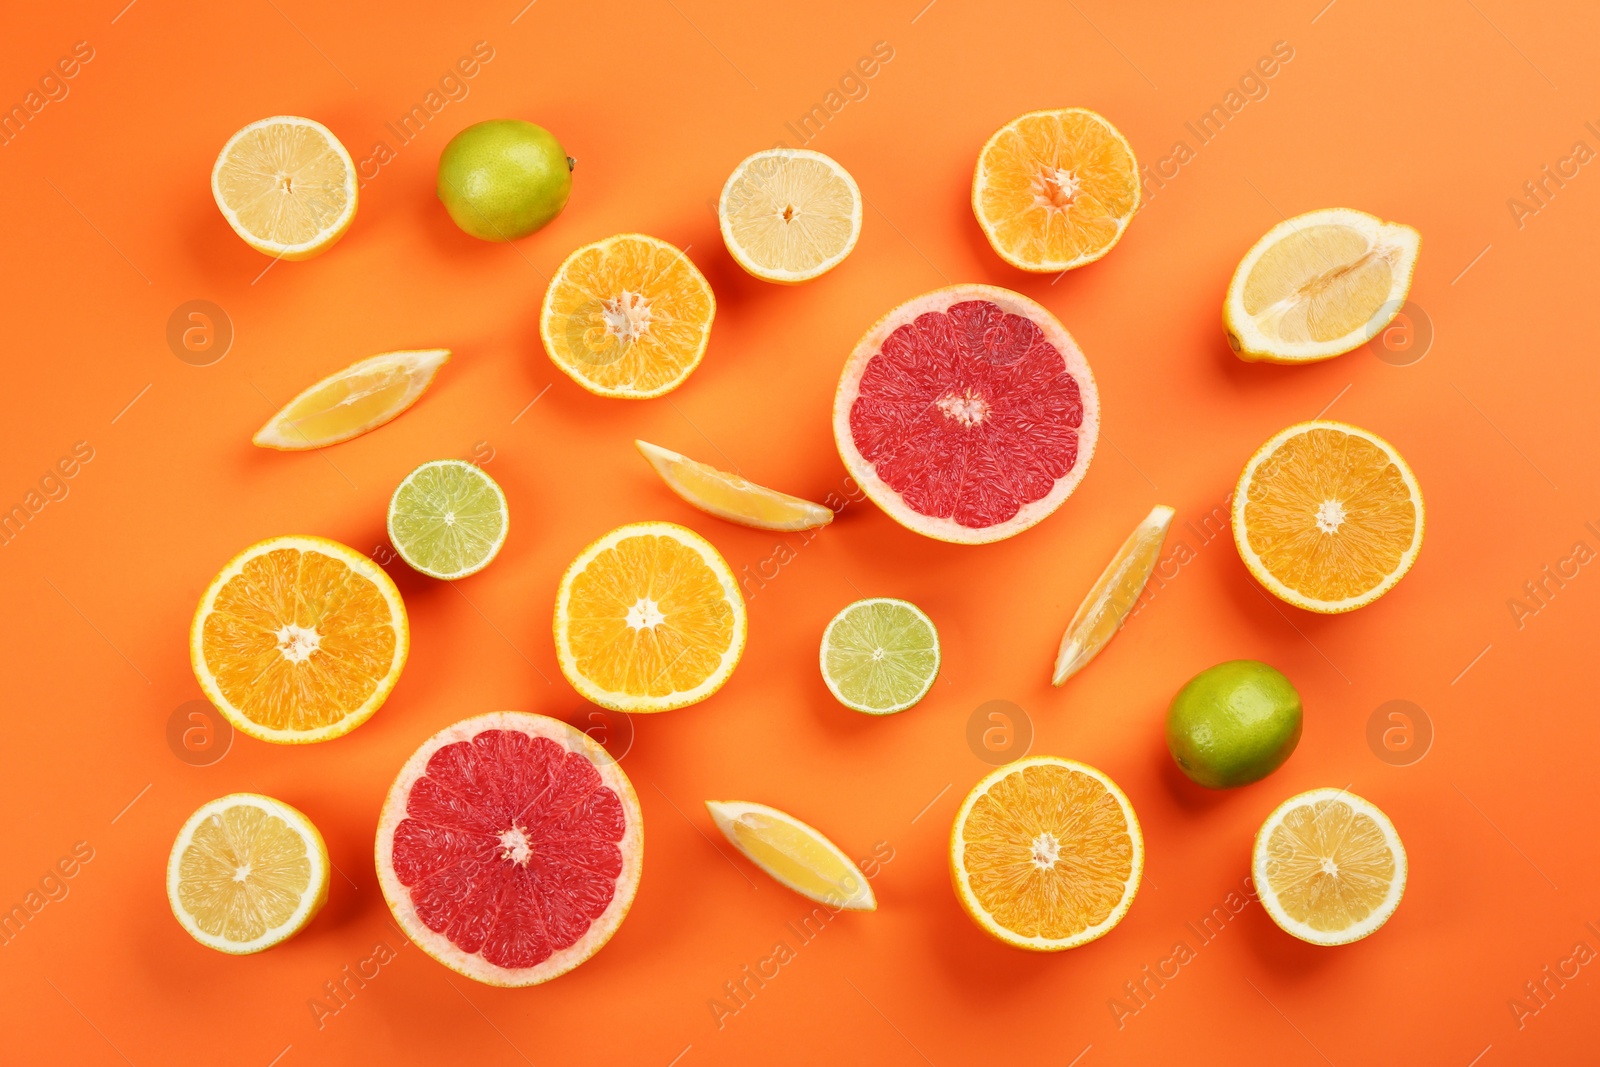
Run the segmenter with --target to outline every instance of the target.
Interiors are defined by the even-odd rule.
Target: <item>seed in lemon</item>
[[[211,182],[214,199],[228,223],[252,248],[277,258],[300,261],[317,255],[335,244],[348,228],[357,209],[358,187],[354,163],[348,152],[327,127],[310,119],[279,115],[246,125],[227,141],[214,164]]]
[[[951,871],[959,902],[981,929],[1006,944],[1037,951],[1056,951],[1076,947],[1103,936],[1120,922],[1131,905],[1143,874],[1144,848],[1140,827],[1128,798],[1105,773],[1080,762],[1049,756],[1033,756],[995,769],[974,787],[959,809],[953,825],[950,846]]]
[[[824,630],[820,654],[822,677],[835,698],[852,710],[879,715],[901,712],[915,705],[929,692],[937,676],[941,660],[939,638],[932,620],[912,603],[892,598],[872,598],[854,602],[836,615]]]
[[[505,495],[500,486],[481,468],[457,459],[426,462],[409,473],[391,496],[386,524],[391,545],[411,567],[432,577],[453,580],[479,572],[500,552],[507,536],[509,517]]]
[[[1010,121],[992,135],[979,154],[972,186],[972,207],[979,224],[996,253],[1008,263],[1025,271],[1053,273],[1085,265],[1104,256],[1119,240],[1142,202],[1137,160],[1127,140],[1116,127],[1098,113],[1081,107],[1030,112]]]
[[[1422,544],[1425,520],[1423,499],[1415,476],[1393,446],[1373,433],[1347,424],[1324,420],[1293,425],[1268,440],[1246,464],[1233,494],[1232,525],[1235,543],[1247,568],[1266,589],[1290,604],[1317,613],[1341,613],[1369,604],[1394,586],[1413,565]]]
[[[1306,213],[1276,225],[1254,245],[1237,266],[1227,293],[1223,319],[1230,346],[1242,360],[1281,363],[1304,363],[1330,358],[1362,346],[1388,326],[1406,302],[1421,239],[1416,229],[1351,209],[1335,208]]]
[[[387,353],[362,360],[313,384],[284,406],[255,434],[253,441],[257,446],[287,451],[320,448],[357,437],[387,423],[412,406],[431,383],[436,372],[451,357],[448,350],[419,350]]]
[[[754,484],[741,477],[641,440],[635,440],[636,446],[670,489],[689,504],[711,515],[746,526],[777,531],[794,531],[825,526],[833,520],[833,512],[825,506]]]
[[[855,247],[862,227],[862,196],[852,175],[831,158],[813,150],[776,148],[753,154],[739,163],[724,185],[718,205],[722,237],[731,255],[747,273],[767,281],[792,284],[814,279],[839,265]]]
[[[321,537],[298,535],[272,538],[251,546],[232,559],[204,590],[191,625],[190,662],[203,692],[236,729],[259,739],[286,744],[317,742],[342,736],[369,719],[385,701],[397,681],[409,650],[409,622],[397,588],[377,563],[349,547]]]
[[[746,609],[734,576],[724,559],[710,543],[686,527],[664,522],[642,522],[619,527],[584,549],[565,572],[558,589],[554,618],[554,633],[560,669],[581,696],[600,706],[629,713],[666,711],[696,703],[714,694],[729,678],[743,652],[747,630]]]
[[[291,937],[307,925],[327,900],[330,862],[321,833],[302,812],[274,798],[240,792],[204,804],[183,825],[172,847],[167,870],[167,894],[173,913],[186,932],[203,945],[232,955],[260,952]]]
[[[718,829],[744,855],[781,884],[810,899],[839,910],[876,911],[876,898],[865,876],[843,851],[817,829],[782,811],[761,804],[739,801],[706,801],[706,805]]]
[[[604,396],[639,399],[659,396],[676,389],[703,360],[717,304],[709,284],[685,253],[667,242],[641,234],[621,234],[576,249],[560,266],[546,290],[540,318],[541,339],[551,360],[586,390]]]
[[[1282,929],[1303,941],[1326,946],[1346,944],[1369,936],[1393,916],[1403,895],[1407,878],[1407,854],[1390,819],[1370,802],[1343,789],[1320,788],[1291,797],[1270,814],[1256,835],[1252,856],[1252,879],[1265,910]]]
[[[1175,512],[1172,507],[1158,505],[1131,533],[1108,564],[1081,603],[1062,638],[1052,676],[1052,685],[1059,686],[1087,665],[1105,647],[1121,628],[1140,596],[1158,559]]]

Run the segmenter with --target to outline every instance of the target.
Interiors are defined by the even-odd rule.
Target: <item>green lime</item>
[[[489,241],[508,241],[525,237],[546,225],[562,211],[569,197],[573,164],[553,135],[539,125],[519,120],[506,119],[480,122],[463,129],[445,146],[439,161],[437,194],[455,223],[468,234]]]
[[[1169,751],[1186,775],[1200,785],[1217,790],[1255,782],[1283,765],[1297,745],[1302,733],[1302,704],[1298,692],[1284,675],[1265,663],[1249,659],[1221,663],[1195,676],[1177,693],[1168,709],[1166,732]]]
[[[450,580],[464,577],[483,569],[500,551],[508,531],[508,513],[505,495],[496,482],[475,465],[457,460],[441,460],[423,464],[411,472],[394,492],[389,505],[387,524],[390,541],[401,557],[413,568],[432,577]]]
[[[876,598],[854,602],[834,617],[823,634],[820,656],[822,675],[832,694],[848,708],[870,714],[889,714],[909,709],[926,695],[935,680],[940,664],[940,647],[936,629],[926,613],[904,600]]]

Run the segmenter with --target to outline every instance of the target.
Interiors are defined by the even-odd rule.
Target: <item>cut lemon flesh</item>
[[[812,150],[776,148],[754,154],[741,162],[727,180],[719,201],[720,230],[729,252],[744,270],[763,280],[791,284],[813,279],[837,266],[855,248],[862,225],[862,196],[852,176],[833,159]]]
[[[1384,924],[1399,906],[1407,878],[1407,855],[1392,822],[1372,803],[1341,789],[1321,788],[1289,798],[1266,819],[1255,838],[1252,861],[1253,881],[1265,910],[1282,929],[1300,939],[1319,945],[1339,945],[1365,938]]]
[[[781,884],[810,899],[835,909],[873,911],[878,905],[866,878],[847,855],[816,829],[786,813],[764,805],[740,801],[706,801],[706,805],[718,829],[744,855]]]
[[[1244,360],[1295,363],[1327,359],[1360,347],[1381,332],[1404,306],[1409,291],[1420,242],[1417,230],[1350,209],[1337,208],[1316,211],[1289,219],[1272,228],[1242,259],[1230,283],[1224,307],[1224,323],[1231,348]]]
[[[705,354],[715,310],[715,299],[708,281],[682,251],[664,241],[640,234],[621,234],[577,249],[560,265],[545,294],[540,321],[541,336],[548,355],[559,368],[592,393],[611,397],[648,398],[662,395],[678,387],[698,365]]]
[[[449,350],[420,350],[385,353],[356,363],[312,385],[289,402],[256,433],[253,440],[257,446],[281,450],[304,450],[324,447],[357,437],[389,422],[410,407],[430,385],[437,370],[450,358]]]
[[[777,531],[794,531],[825,526],[833,520],[833,512],[825,506],[754,484],[739,476],[690,459],[680,454],[637,439],[634,443],[670,489],[689,504],[711,515],[746,526]]]
[[[168,900],[178,921],[195,940],[208,947],[231,954],[256,953],[288,939],[307,925],[327,899],[330,863],[322,836],[306,816],[283,802],[258,794],[239,793],[212,800],[193,814],[180,830],[169,858],[167,881]]]
[[[231,137],[218,156],[212,174],[212,194],[228,223],[252,248],[281,259],[302,260],[318,255],[338,241],[353,220],[358,198],[356,170],[349,152],[325,126],[312,120],[290,116],[277,116],[249,124]]]
[[[409,624],[398,590],[377,563],[342,544],[315,536],[285,536],[262,541],[244,550],[224,567],[203,594],[191,625],[190,660],[203,692],[235,728],[260,739],[278,743],[307,743],[340,737],[365,721],[382,705],[398,679],[409,650]]]
[[[732,571],[714,547],[693,531],[667,522],[643,522],[620,527],[584,549],[564,574],[557,594],[554,629],[559,664],[567,679],[583,697],[601,706],[630,713],[666,711],[705,700],[724,684],[741,657],[748,629],[745,607]]]
[[[1142,876],[1144,849],[1140,828],[1128,798],[1106,775],[1082,762],[1037,755],[997,768],[976,785],[957,812],[951,834],[950,863],[958,900],[975,922],[991,936],[1014,946],[1041,952],[1073,948],[1101,937],[1119,923],[1131,905]]]
[[[391,544],[409,565],[428,576],[451,580],[477,573],[489,564],[503,547],[508,531],[508,510],[505,495],[499,485],[476,465],[455,459],[428,462],[413,470],[397,488],[389,504],[387,527]]]
[[[836,699],[851,709],[870,714],[888,714],[904,711],[919,702],[933,686],[941,663],[940,641],[932,620],[915,605],[893,598],[873,598],[855,602],[836,615],[823,633],[820,656],[823,679]]]
[[[1157,562],[1175,511],[1170,507],[1157,505],[1127,538],[1080,605],[1062,638],[1052,676],[1052,684],[1059,686],[1089,663],[1110,641],[1120,629],[1144,588]]]
[[[1290,426],[1265,443],[1246,464],[1233,495],[1232,515],[1234,539],[1245,565],[1265,588],[1290,604],[1320,613],[1339,613],[1367,605],[1393,587],[1413,564],[1422,544],[1425,521],[1423,500],[1415,476],[1391,444],[1368,431],[1335,421],[1314,421]]]
[[[1108,120],[1083,107],[1029,112],[1007,123],[992,135],[979,154],[972,187],[972,206],[978,222],[996,253],[1009,264],[1027,271],[1053,273],[1081,266],[1103,257],[1118,241],[1142,202],[1137,160],[1127,140]]]

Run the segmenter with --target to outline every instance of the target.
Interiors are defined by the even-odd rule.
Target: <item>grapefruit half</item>
[[[933,291],[900,305],[866,332],[847,361],[834,401],[834,433],[842,459],[865,493],[895,520],[921,534],[949,542],[973,544],[1002,540],[1035,525],[1057,509],[1081,482],[1096,446],[1100,406],[1092,372],[1073,338],[1048,310],[1021,294],[992,285],[962,284]]]
[[[641,809],[628,777],[602,747],[572,726],[542,715],[500,711],[463,720],[431,737],[408,759],[388,793],[376,836],[376,863],[381,889],[399,925],[420,948],[453,970],[483,983],[501,986],[528,986],[548,981],[583,963],[609,940],[630,908],[640,878],[643,846]]]

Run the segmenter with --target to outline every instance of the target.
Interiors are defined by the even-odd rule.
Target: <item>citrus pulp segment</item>
[[[305,927],[327,901],[330,862],[322,835],[303,813],[271,797],[240,792],[208,802],[187,819],[174,842],[167,868],[167,895],[174,914],[187,933],[203,945],[232,955],[260,952],[291,937]]]
[[[716,305],[710,285],[684,252],[662,240],[640,234],[621,234],[576,249],[559,267],[545,294],[540,321],[541,338],[551,360],[586,390],[606,397],[653,398],[677,388],[699,364],[706,350]]]
[[[584,549],[564,573],[558,591],[554,617],[555,642],[561,670],[580,695],[601,706],[625,712],[660,712],[697,703],[715,693],[730,676],[743,651],[748,627],[745,606],[733,574],[712,544],[687,528],[666,522],[642,522],[619,527]]]
[[[1081,603],[1062,638],[1052,676],[1052,685],[1059,686],[1089,663],[1119,631],[1140,596],[1158,559],[1175,511],[1170,507],[1157,505],[1127,538]]]
[[[951,871],[958,899],[971,918],[990,935],[1012,946],[1038,951],[1055,951],[1075,947],[1103,936],[1121,921],[1137,892],[1145,860],[1141,830],[1129,799],[1105,774],[1083,763],[1049,756],[1035,756],[997,768],[978,783],[963,802],[953,823],[950,846]]]
[[[265,540],[247,548],[225,566],[202,595],[190,629],[190,661],[203,692],[234,727],[256,738],[277,743],[308,743],[340,737],[368,719],[383,703],[398,680],[409,650],[409,622],[398,590],[377,563],[344,545],[318,536],[291,535]]]
[[[630,909],[640,879],[643,851],[642,813],[634,789],[620,766],[584,733],[548,716],[500,711],[467,719],[434,734],[406,761],[390,789],[381,812],[375,847],[380,888],[398,924],[419,947],[444,965],[478,981],[497,986],[529,986],[553,979],[586,961],[610,939]]]
[[[232,229],[254,249],[281,259],[302,260],[319,254],[336,243],[351,223],[357,206],[358,184],[354,162],[346,149],[325,126],[312,120],[293,116],[277,116],[249,124],[228,139],[215,162],[211,179],[213,197]]]
[[[1012,120],[994,133],[980,151],[971,188],[974,215],[996,253],[1013,266],[1027,271],[1053,273],[1084,265],[1103,257],[1118,241],[1142,202],[1138,165],[1130,145],[1117,128],[1096,112],[1081,107],[1030,112]]]
[[[874,598],[857,601],[835,615],[823,633],[820,655],[822,675],[833,696],[850,709],[870,714],[890,714],[908,709],[924,698],[936,679],[941,661],[939,638],[932,620],[913,604],[893,598]]]
[[[1413,228],[1350,209],[1336,208],[1311,212],[1277,224],[1251,248],[1236,268],[1226,296],[1223,319],[1230,346],[1242,360],[1281,363],[1310,362],[1334,357],[1363,345],[1384,329],[1406,303],[1421,239]]]
[[[257,446],[279,450],[305,450],[323,447],[357,437],[387,423],[409,408],[429,386],[436,372],[450,357],[449,350],[420,350],[385,353],[354,363],[307,388],[277,412],[252,439]]]
[[[489,564],[501,549],[507,536],[509,519],[505,495],[499,485],[476,465],[457,460],[442,460],[421,464],[404,479],[390,499],[387,521],[388,537],[398,553],[413,568],[432,577],[451,580],[474,574]]]
[[[847,468],[869,497],[899,523],[934,539],[971,544],[999,541],[1029,528],[1056,510],[1080,483],[1093,455],[1101,417],[1093,374],[1074,340],[1049,311],[1023,295],[995,286],[964,284],[937,290],[900,305],[866,332],[847,360],[834,401],[834,438]]]
[[[737,166],[724,185],[719,202],[720,231],[730,253],[743,269],[762,280],[792,284],[816,278],[836,266],[855,248],[862,225],[862,196],[852,176],[838,163],[819,152],[803,149],[776,148],[750,155]]]
[[[1413,564],[1422,544],[1425,522],[1423,499],[1416,478],[1394,447],[1374,433],[1343,423],[1324,420],[1295,424],[1269,439],[1246,464],[1232,498],[1232,527],[1236,545],[1247,568],[1266,589],[1292,605],[1320,613],[1341,613],[1369,604],[1394,586]]]
[[[825,506],[754,484],[738,475],[723,471],[648,442],[635,440],[636,447],[674,493],[691,505],[711,515],[746,526],[777,531],[794,531],[825,526],[833,520],[833,512]]]
[[[718,829],[744,855],[781,884],[810,899],[839,910],[876,911],[876,898],[865,876],[843,851],[816,829],[786,813],[765,805],[740,801],[706,801],[706,805]]]
[[[1299,939],[1323,946],[1346,944],[1371,935],[1391,917],[1401,901],[1407,880],[1407,855],[1391,820],[1373,804],[1342,789],[1320,788],[1291,797],[1270,814],[1257,833],[1252,854],[1252,878],[1262,904],[1277,925]]]

